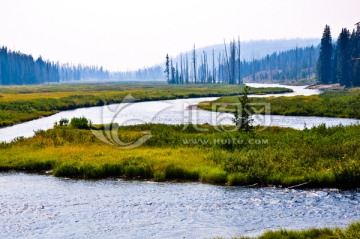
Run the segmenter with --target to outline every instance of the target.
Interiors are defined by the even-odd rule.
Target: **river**
[[[51,116],[38,119],[8,127],[0,129],[0,141],[9,142],[18,137],[32,137],[35,131],[40,129],[45,130],[52,128],[56,122],[63,118],[70,119],[74,117],[80,117],[84,116],[89,119],[95,124],[108,123],[115,122],[123,125],[132,124],[150,123],[177,124],[192,123],[217,125],[232,124],[232,114],[223,114],[201,110],[190,106],[192,106],[204,101],[211,101],[218,98],[214,97],[206,98],[178,99],[174,100],[155,101],[114,104],[102,107],[96,107],[82,108],[60,112]],[[320,117],[282,116],[270,115],[254,115],[254,124],[263,125],[264,127],[271,126],[291,127],[298,129],[302,129],[305,127],[312,127],[324,123],[328,126],[358,124],[360,121],[355,119]],[[259,95],[253,95],[250,97],[281,96],[310,95],[322,93],[318,90],[305,89],[305,86],[290,86],[275,84],[264,84],[250,83],[249,86],[256,87],[285,87],[293,89],[294,93]]]
[[[24,238],[28,239],[69,238],[87,239],[94,238],[213,238],[217,237],[230,238],[237,236],[255,236],[267,230],[284,228],[291,229],[301,229],[313,227],[343,227],[356,220],[360,220],[360,191],[339,191],[334,189],[314,190],[296,190],[269,188],[248,188],[219,186],[196,183],[158,183],[141,181],[108,180],[92,181],[76,180],[57,178],[50,176],[3,173],[0,176],[0,238]]]
[[[209,238],[219,237],[228,238],[238,236],[256,236],[267,230],[284,228],[291,229],[301,229],[313,227],[344,227],[353,221],[360,220],[360,191],[340,191],[335,189],[301,190],[294,190],[274,188],[249,188],[220,186],[197,183],[159,183],[144,181],[128,181],[115,179],[94,181],[74,180],[42,175],[15,173],[0,173],[0,238],[24,238],[28,239],[55,238]],[[198,98],[110,105],[105,107],[93,107],[61,112],[55,115],[0,129],[1,141],[10,141],[19,136],[31,137],[35,130],[52,128],[55,121],[65,118],[86,116],[94,123],[117,122],[121,124],[131,124],[149,122],[171,124],[177,124],[189,122],[198,123],[222,124],[231,123],[229,114],[218,114],[189,107],[203,101],[213,100],[217,98]],[[313,117],[269,116],[271,125],[277,125],[302,129],[306,123],[309,127],[323,123],[330,125],[359,123],[359,120]],[[285,96],[319,94],[319,91],[290,86],[295,91]],[[265,85],[248,84],[252,86],[269,86]]]

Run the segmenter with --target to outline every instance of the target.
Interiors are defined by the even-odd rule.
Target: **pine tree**
[[[169,61],[169,57],[167,53],[166,58],[165,69],[164,73],[166,74],[167,82],[170,83],[170,76]]]
[[[330,27],[326,24],[321,41],[320,54],[319,56],[317,70],[318,70],[317,75],[318,73],[318,82],[322,84],[325,84],[330,83],[331,79],[331,73],[332,63],[331,58],[332,60],[333,49],[331,33]]]
[[[233,121],[239,131],[251,132],[253,130],[252,121],[253,123],[252,115],[254,112],[250,104],[251,100],[248,96],[248,95],[250,88],[246,85],[243,92],[243,96],[239,97],[240,106],[239,107],[234,113],[234,117]]]
[[[351,36],[351,55],[353,59],[352,60],[352,81],[354,86],[360,86],[360,59],[359,61],[360,55],[360,24],[357,24],[357,27],[356,31],[354,30]]]
[[[337,83],[338,81],[337,82],[336,68],[337,62],[337,58],[336,43],[333,44],[333,49],[336,49],[333,52],[332,56],[331,73],[331,82],[333,83]]]
[[[337,81],[342,85],[346,86],[348,87],[352,85],[351,74],[351,64],[350,43],[350,32],[345,28],[343,28],[338,38],[337,49],[336,48],[337,53],[336,72]]]

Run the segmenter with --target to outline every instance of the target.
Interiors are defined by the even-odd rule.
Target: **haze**
[[[129,1],[109,0],[51,0],[0,0],[0,45],[8,46],[11,50],[15,50],[52,60],[93,65],[102,65],[111,70],[123,70],[134,69],[152,65],[163,62],[166,54],[175,55],[180,52],[191,49],[194,43],[199,47],[220,43],[225,39],[231,39],[240,35],[242,40],[316,37],[320,38],[325,24],[330,24],[334,38],[337,36],[343,26],[352,29],[355,23],[360,21],[359,10],[360,4],[359,0],[318,0],[314,1],[306,0],[299,1],[279,0],[224,0],[220,1],[192,0],[173,1],[159,0],[133,0]]]

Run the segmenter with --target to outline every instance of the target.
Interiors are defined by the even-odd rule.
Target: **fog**
[[[305,0],[299,1],[277,0],[225,0],[221,1],[189,0],[176,1],[156,0],[149,1],[145,0],[75,0],[0,0],[0,45],[4,45],[12,49],[36,56],[41,55],[47,59],[92,65],[102,65],[111,70],[125,70],[148,66],[163,62],[167,53],[173,56],[192,48],[194,43],[199,47],[222,43],[224,39],[231,39],[240,35],[242,40],[246,41],[260,39],[320,38],[325,24],[330,24],[335,38],[343,27],[352,28],[356,22],[360,21],[358,11],[360,4],[359,0],[319,0],[315,1]]]

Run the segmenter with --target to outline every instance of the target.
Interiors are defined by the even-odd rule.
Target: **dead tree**
[[[226,43],[224,38],[225,55],[225,59],[227,64],[228,75],[229,81],[231,78],[230,67],[229,60],[227,52]]]
[[[238,82],[239,84],[243,84],[241,74],[241,50],[240,35],[238,38]]]
[[[212,84],[216,84],[216,73],[215,62],[214,49],[212,52]]]
[[[193,70],[194,77],[193,75],[194,79],[194,83],[196,84],[197,83],[196,74],[196,69],[197,71],[196,64],[196,50],[195,45],[194,43],[193,55],[193,59],[192,57],[193,61],[193,69],[194,71]]]

